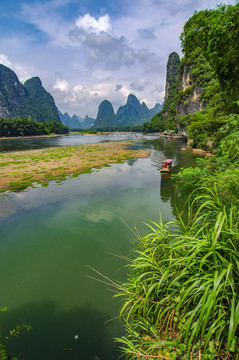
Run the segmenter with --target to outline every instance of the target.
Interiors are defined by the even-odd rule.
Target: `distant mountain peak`
[[[25,81],[24,86],[30,82],[30,83],[34,83],[35,85],[42,86],[42,82],[38,76],[34,76],[36,77],[33,77]]]
[[[99,105],[97,117],[94,126],[96,127],[100,127],[113,126],[117,125],[116,118],[113,107],[110,101],[109,100],[106,100],[102,101],[100,105]]]
[[[130,103],[135,102],[140,103],[137,97],[133,94],[129,94],[127,98],[127,103]]]
[[[119,108],[116,114],[116,117],[118,124],[122,126],[129,125],[131,126],[141,124],[146,121],[149,121],[154,114],[156,113],[153,109],[149,109],[145,103],[145,102],[140,103],[140,102],[137,97],[133,94],[129,94],[125,105],[120,107]]]

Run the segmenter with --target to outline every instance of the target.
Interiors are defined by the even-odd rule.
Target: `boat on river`
[[[171,159],[166,159],[166,161],[165,159],[162,167],[160,171],[164,173],[167,172],[169,172],[171,169],[173,165],[172,166],[173,160]]]

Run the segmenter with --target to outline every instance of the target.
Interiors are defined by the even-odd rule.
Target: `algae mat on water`
[[[135,150],[129,149],[130,142],[114,142],[93,144],[62,147],[6,153],[0,155],[0,191],[11,190],[19,190],[24,189],[36,182],[45,185],[52,180],[63,180],[68,176],[75,176],[81,173],[89,172],[94,168],[99,168],[107,165],[111,163],[126,161],[132,158],[140,158],[149,156],[149,150]]]

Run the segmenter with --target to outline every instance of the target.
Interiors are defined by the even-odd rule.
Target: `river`
[[[130,257],[131,250],[137,245],[137,233],[143,234],[148,230],[143,222],[154,221],[171,219],[175,216],[174,201],[179,207],[183,207],[182,200],[178,198],[170,176],[161,176],[160,168],[164,158],[172,158],[174,166],[172,172],[177,173],[182,166],[194,165],[196,156],[188,151],[181,151],[181,147],[185,146],[182,140],[138,136],[139,142],[134,143],[134,147],[151,149],[150,158],[133,160],[120,164],[116,164],[58,183],[53,181],[46,187],[37,186],[18,193],[5,192],[0,195],[0,271],[1,275],[0,284],[1,294],[0,307],[7,306],[9,311],[1,314],[1,323],[5,331],[18,324],[29,324],[33,327],[30,332],[11,339],[8,346],[9,352],[20,360],[115,360],[120,356],[113,338],[121,335],[123,330],[120,321],[116,318],[120,304],[119,300],[112,297],[113,293],[108,286],[91,278],[97,275],[88,266],[93,268],[113,280],[121,281],[125,279],[127,261],[117,256]],[[53,138],[0,140],[1,151],[6,151],[41,147],[74,145],[83,141],[106,141],[127,138],[128,135],[90,136],[73,135]],[[28,144],[23,146],[22,141]]]

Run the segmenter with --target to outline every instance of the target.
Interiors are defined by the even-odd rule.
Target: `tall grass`
[[[123,296],[123,304],[121,310],[121,314],[126,330],[126,335],[118,340],[123,351],[128,359],[239,359],[239,233],[238,229],[239,219],[239,210],[232,204],[225,205],[217,194],[217,189],[202,188],[190,198],[188,204],[188,218],[186,223],[180,216],[176,220],[166,223],[149,223],[150,233],[141,239],[140,246],[134,253],[135,258],[129,265],[129,277],[127,282],[119,287],[117,296]]]

